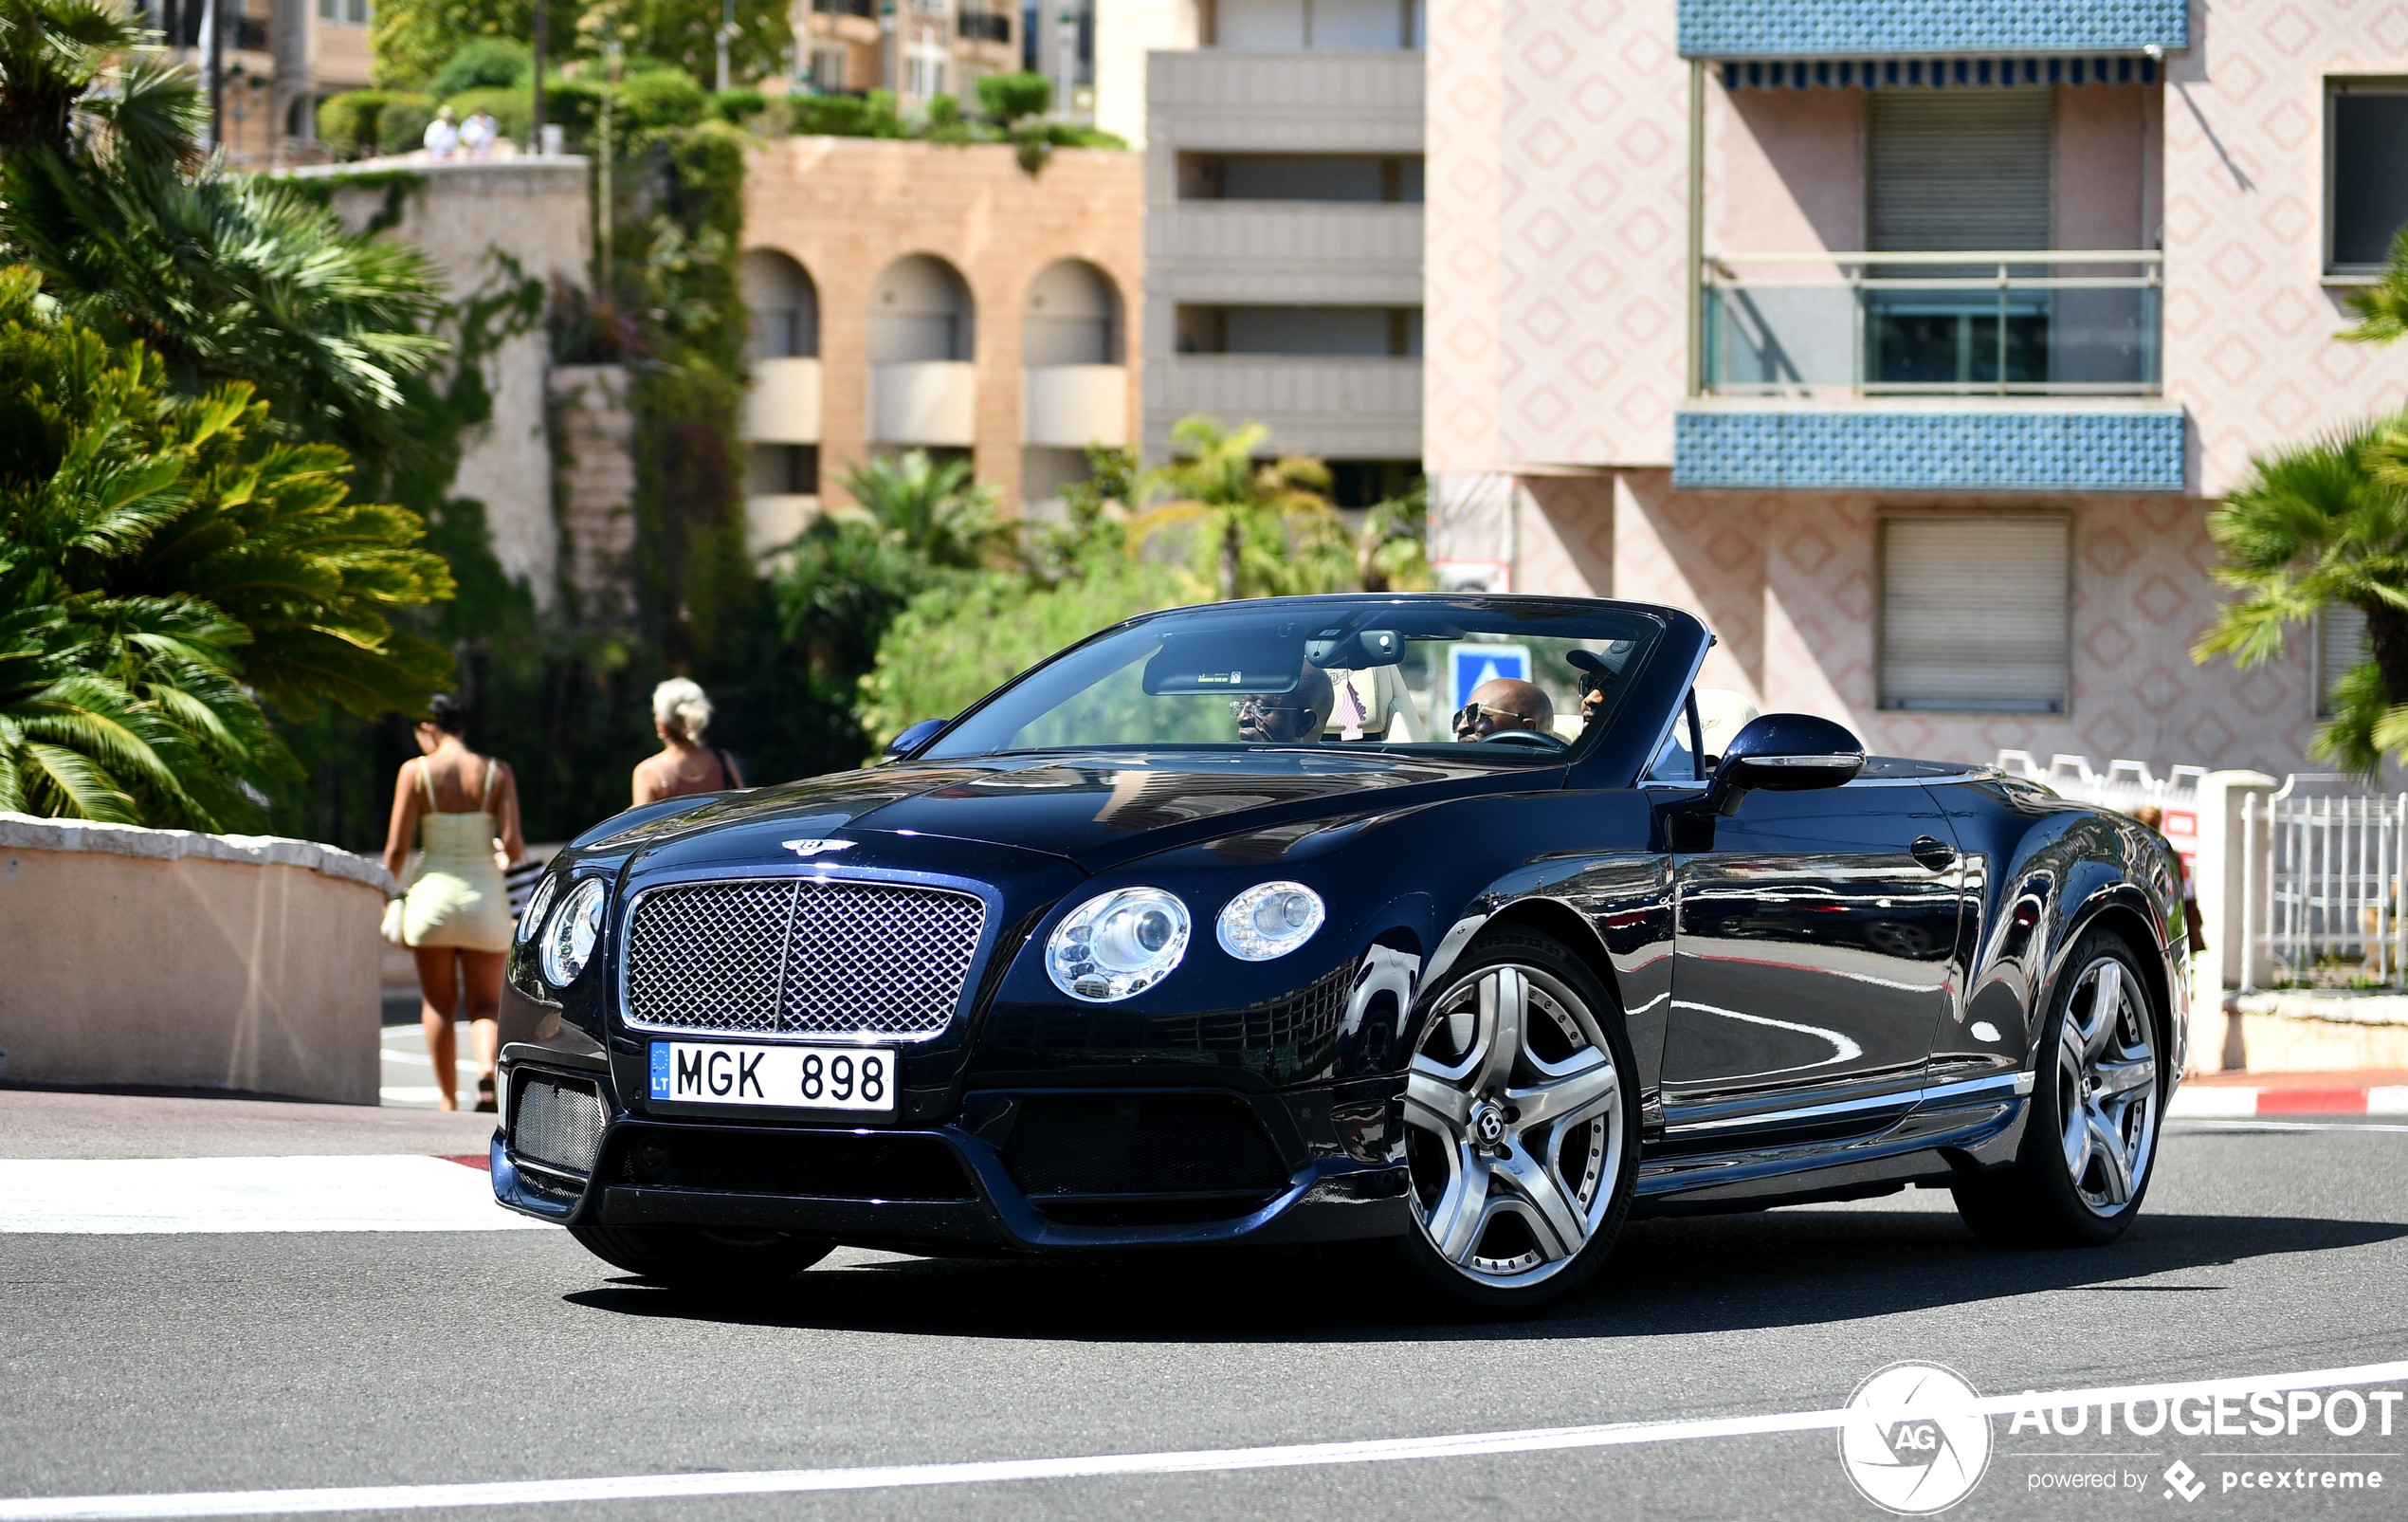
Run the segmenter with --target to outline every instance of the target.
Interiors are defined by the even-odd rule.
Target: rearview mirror
[[[953,721],[947,718],[921,721],[908,726],[898,734],[884,749],[881,761],[892,761],[905,758],[932,739]]]
[[[1712,812],[1724,817],[1735,816],[1746,794],[1752,791],[1799,791],[1841,786],[1858,777],[1866,761],[1863,744],[1853,734],[1835,723],[1810,715],[1779,713],[1763,715],[1747,724],[1729,743],[1715,769],[1706,802]]]

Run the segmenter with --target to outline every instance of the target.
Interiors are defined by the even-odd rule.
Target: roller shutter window
[[[2069,706],[2069,521],[2061,515],[1902,516],[1883,520],[1878,706],[1887,710],[2067,713]]]
[[[2337,690],[2341,680],[2353,669],[2371,659],[2363,611],[2344,604],[2326,607],[2318,617],[2317,718],[2331,718],[2338,712]]]
[[[2344,272],[2372,271],[2383,266],[2393,235],[2408,221],[2408,83],[2397,81],[2334,83],[2328,104],[2328,268]]]
[[[1870,248],[1878,250],[2044,249],[2051,247],[2054,93],[2047,88],[1954,91],[1870,91],[1867,97],[1867,225]]]

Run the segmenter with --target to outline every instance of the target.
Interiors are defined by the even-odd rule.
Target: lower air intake
[[[516,1157],[545,1166],[583,1176],[593,1171],[606,1120],[598,1090],[592,1082],[539,1073],[522,1074],[510,1109],[510,1149]]]
[[[1233,1096],[1197,1094],[1035,1095],[1028,1098],[1004,1147],[1004,1159],[1016,1183],[1038,1203],[1047,1196],[1275,1191],[1288,1184],[1288,1173],[1249,1105]]]

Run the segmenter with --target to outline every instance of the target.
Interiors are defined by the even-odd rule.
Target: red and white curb
[[[140,1235],[145,1234],[316,1232],[473,1232],[546,1229],[544,1224],[498,1206],[483,1159],[415,1155],[367,1155],[82,1160],[10,1160],[0,1164],[0,1234]]]
[[[2166,1112],[2171,1119],[2216,1119],[2336,1115],[2408,1115],[2408,1086],[2230,1087],[2191,1084],[2178,1090]]]

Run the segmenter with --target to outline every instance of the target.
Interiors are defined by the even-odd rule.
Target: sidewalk
[[[2223,1118],[2297,1115],[2408,1115],[2408,1070],[2380,1069],[2317,1072],[2224,1072],[2186,1077],[2167,1111],[2169,1118]]]

